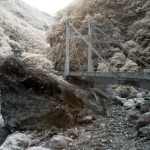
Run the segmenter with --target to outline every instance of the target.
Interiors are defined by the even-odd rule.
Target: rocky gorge
[[[87,25],[90,20],[108,34],[145,61],[149,64],[150,44],[149,36],[150,0],[144,0],[142,1],[132,0],[106,0],[75,0],[67,7],[56,14],[53,23],[53,18],[49,15],[32,8],[20,0],[0,0],[0,105],[0,150],[96,150],[150,150],[150,91],[133,87],[120,86],[116,85],[112,85],[112,93],[106,93],[100,89],[87,84],[80,86],[79,81],[75,80],[76,85],[72,83],[60,76],[58,71],[64,70],[65,52],[65,23],[68,18],[76,28],[83,34],[87,34]],[[127,71],[131,72],[147,70],[127,54],[122,52],[111,43],[109,43],[106,39],[99,35],[100,44],[102,44],[103,52],[113,68],[120,71]],[[82,66],[85,72],[87,66],[87,53],[85,45],[82,42],[78,52],[81,60]],[[94,70],[99,72],[108,71],[108,68],[93,55],[93,62]],[[77,61],[75,58],[75,52],[71,49],[70,53],[71,63],[70,69],[73,71],[78,71]],[[17,45],[24,49],[21,58],[15,57],[10,50]],[[93,38],[93,47],[98,47]],[[76,47],[78,47],[80,42],[75,40]],[[70,43],[70,47],[73,48],[73,43]],[[46,36],[44,31],[48,29]]]

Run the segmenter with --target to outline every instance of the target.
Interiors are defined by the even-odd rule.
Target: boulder
[[[135,105],[135,103],[133,99],[128,99],[130,100],[126,100],[123,105],[124,105],[126,109],[129,109],[134,107]]]
[[[118,96],[117,96],[112,100],[115,101],[117,103],[122,104],[123,105],[126,99],[124,98],[122,98]]]
[[[150,135],[150,124],[148,125],[143,127],[139,129],[139,132],[140,136],[149,135]]]
[[[131,122],[136,122],[139,118],[141,114],[140,115],[140,110],[135,108],[132,108],[127,115],[127,120],[129,120]]]
[[[146,112],[148,113],[145,113],[139,117],[138,121],[137,122],[137,129],[139,129],[139,128],[147,125],[150,124],[150,112]]]
[[[70,143],[73,143],[73,140],[71,138],[60,135],[54,135],[51,140],[50,143],[50,147],[52,148],[59,149],[63,149],[68,147]]]
[[[25,149],[27,148],[29,143],[31,140],[31,136],[29,135],[24,134],[17,131],[7,137],[4,143],[3,144],[2,146],[1,144],[0,150],[5,150],[3,149],[10,150],[10,146],[12,149]]]
[[[140,105],[145,101],[144,98],[135,98],[135,104],[136,108],[140,108]]]
[[[140,104],[140,109],[141,113],[143,113],[150,112],[150,101],[148,100],[146,100],[141,103]]]
[[[70,84],[63,80],[63,78],[55,74],[55,71],[48,72],[33,68],[26,67],[26,65],[19,59],[11,57],[13,58],[6,59],[0,67],[0,71],[1,75],[0,82],[6,87],[2,89],[1,95],[2,93],[2,106],[1,110],[3,118],[5,122],[5,125],[11,129],[11,131],[18,130],[44,130],[55,126],[59,128],[65,128],[74,126],[76,123],[77,117],[80,110],[85,108],[87,109],[91,108],[97,113],[106,114],[106,109],[107,97],[101,91],[94,89],[88,89],[84,90],[74,85]],[[98,100],[98,104],[96,103]]]

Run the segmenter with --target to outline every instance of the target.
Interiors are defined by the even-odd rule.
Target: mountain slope
[[[52,16],[46,13],[40,11],[28,5],[21,0],[0,0],[0,6],[4,9],[11,13],[11,14],[24,21],[28,23],[34,27],[41,30],[47,30],[49,29],[49,25],[51,24],[53,20]]]
[[[1,5],[0,6],[0,62],[2,62],[6,57],[10,57],[14,54],[11,51],[12,47],[13,48],[17,45],[22,48],[25,52],[24,51],[22,60],[23,59],[29,67],[34,67],[46,69],[50,70],[52,67],[51,61],[48,61],[45,57],[45,53],[47,45],[45,41],[45,31],[39,30],[31,25],[29,19],[29,23],[26,21],[17,17],[16,14],[13,13],[9,10],[13,10],[16,5],[14,0],[8,0],[6,1],[0,0]],[[22,8],[22,14],[24,14],[24,16],[30,16],[27,12],[27,15],[25,10],[24,12]],[[18,0],[17,0],[17,2],[23,2]],[[42,20],[41,23],[45,24]],[[31,7],[27,8],[30,9]]]
[[[47,54],[48,58],[53,61],[56,69],[60,70],[64,70],[65,52],[65,44],[61,44],[65,38],[65,30],[66,20],[69,19],[70,21],[78,30],[83,35],[88,33],[88,22],[91,21],[95,25],[104,31],[110,36],[119,42],[138,56],[148,63],[150,63],[150,35],[149,31],[150,21],[150,0],[122,0],[92,0],[84,0],[80,1],[76,0],[73,3],[63,10],[58,12],[55,18],[55,21],[52,25],[47,35],[47,42],[51,44],[51,48],[49,50]],[[97,32],[95,32],[101,45],[103,49],[104,54],[111,66],[113,66],[116,70],[121,71],[135,71],[143,69],[141,65],[127,54],[123,52],[113,44],[106,38]],[[84,71],[87,69],[87,46],[82,42],[78,52]],[[79,69],[75,51],[73,51],[73,42],[70,42],[70,69],[75,70]],[[101,61],[99,61],[97,57],[93,54],[93,66],[96,71],[102,71],[106,69]],[[93,46],[98,50],[98,45],[93,35]],[[80,40],[75,40],[76,48],[80,44]]]

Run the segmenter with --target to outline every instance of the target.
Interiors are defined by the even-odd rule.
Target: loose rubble
[[[150,95],[143,92],[144,93],[139,93],[131,97],[137,97],[133,99],[135,104],[128,108],[123,104],[128,102],[128,99],[122,98],[117,96],[116,98],[121,100],[116,102],[115,98],[109,106],[109,110],[111,115],[107,116],[93,115],[94,121],[93,119],[91,123],[85,122],[84,123],[68,129],[59,129],[55,127],[51,128],[51,129],[40,132],[37,131],[33,132],[29,131],[21,132],[16,131],[8,137],[4,143],[0,148],[0,150],[7,149],[9,150],[10,145],[8,141],[11,141],[11,147],[20,149],[25,150],[25,149],[32,150],[55,150],[59,149],[72,150],[82,150],[86,149],[95,150],[136,150],[150,150],[150,122],[146,119],[147,122],[144,122],[145,119],[143,115],[149,118],[150,111],[142,114],[140,110],[139,100],[143,100],[140,104],[150,98]]]

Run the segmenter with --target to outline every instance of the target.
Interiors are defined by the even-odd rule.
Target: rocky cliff
[[[65,46],[64,42],[65,38],[65,30],[66,20],[69,19],[72,24],[77,28],[80,33],[84,35],[88,33],[88,22],[90,21],[114,39],[119,42],[132,52],[142,59],[148,63],[150,63],[150,36],[149,32],[150,18],[150,0],[122,0],[92,0],[84,0],[80,1],[76,0],[73,3],[63,10],[59,11],[55,17],[55,21],[52,25],[47,35],[47,42],[52,45],[47,53],[47,57],[54,62],[55,68],[59,70],[63,70],[64,66],[63,66],[65,59]],[[103,36],[96,31],[95,32],[98,39],[103,50],[102,50],[106,58],[112,67],[119,71],[135,71],[140,70],[144,68],[140,63],[136,61],[129,55],[122,51]],[[87,67],[87,46],[82,42],[75,40],[75,45],[76,49],[80,45],[78,52],[84,71]],[[70,54],[71,70],[78,70],[78,63],[76,58],[76,54],[74,50],[73,42],[70,42]],[[99,61],[97,57],[93,54],[93,66],[96,71],[105,71],[107,70],[101,61]],[[94,36],[93,37],[93,47],[98,50],[98,45]]]

